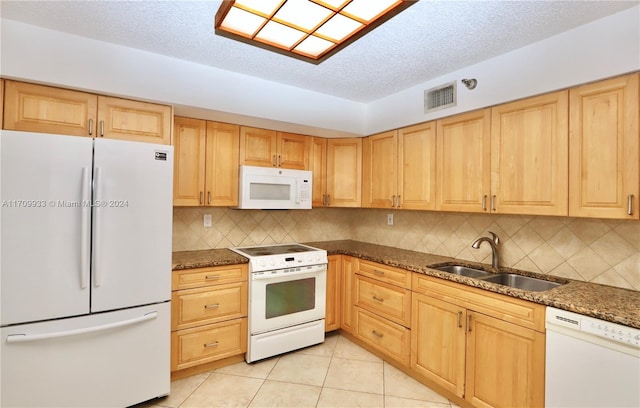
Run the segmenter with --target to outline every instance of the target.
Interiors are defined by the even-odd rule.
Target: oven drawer
[[[190,329],[180,330],[172,333],[171,343],[172,353],[171,370],[174,371],[245,353],[247,348],[247,318],[242,318]]]
[[[356,305],[382,316],[406,327],[410,327],[411,315],[411,291],[362,276],[356,275],[355,295]]]
[[[209,287],[176,291],[172,293],[172,330],[187,328],[247,316],[247,282],[234,283]]]
[[[359,260],[358,273],[359,274],[408,289],[411,289],[412,277],[412,272],[389,266],[373,262],[363,260]]]
[[[248,270],[247,264],[234,265],[180,270],[172,271],[172,290],[190,289],[200,287],[217,285],[247,280]]]
[[[410,347],[411,333],[409,329],[356,307],[356,331],[355,335],[365,343],[403,364],[408,366],[410,361]]]

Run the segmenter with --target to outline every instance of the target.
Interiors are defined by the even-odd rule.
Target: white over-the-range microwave
[[[240,165],[239,174],[239,209],[312,209],[312,171]]]

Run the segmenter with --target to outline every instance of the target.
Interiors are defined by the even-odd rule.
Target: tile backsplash
[[[558,217],[478,214],[370,209],[324,209],[279,211],[257,210],[234,210],[226,208],[205,208],[175,207],[173,221],[173,251],[179,251],[279,243],[350,239],[491,264],[491,250],[487,244],[477,250],[472,248],[470,243],[490,230],[498,234],[502,242],[499,248],[501,265],[526,270],[631,289],[640,290],[640,221],[589,219]],[[203,227],[203,214],[212,215],[212,227]],[[387,213],[394,213],[394,226],[387,226]]]

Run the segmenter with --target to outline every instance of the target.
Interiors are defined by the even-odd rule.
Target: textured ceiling
[[[368,102],[559,33],[639,4],[639,1],[420,1],[375,30],[321,64],[314,65],[214,35],[213,20],[221,1],[13,1],[1,0],[0,17],[200,63],[355,101]]]

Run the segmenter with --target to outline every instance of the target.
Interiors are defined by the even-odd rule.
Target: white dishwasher
[[[546,314],[546,361],[545,384],[545,404],[546,408],[587,407],[605,407],[609,408],[628,407],[640,408],[640,330],[558,309],[547,307]]]

